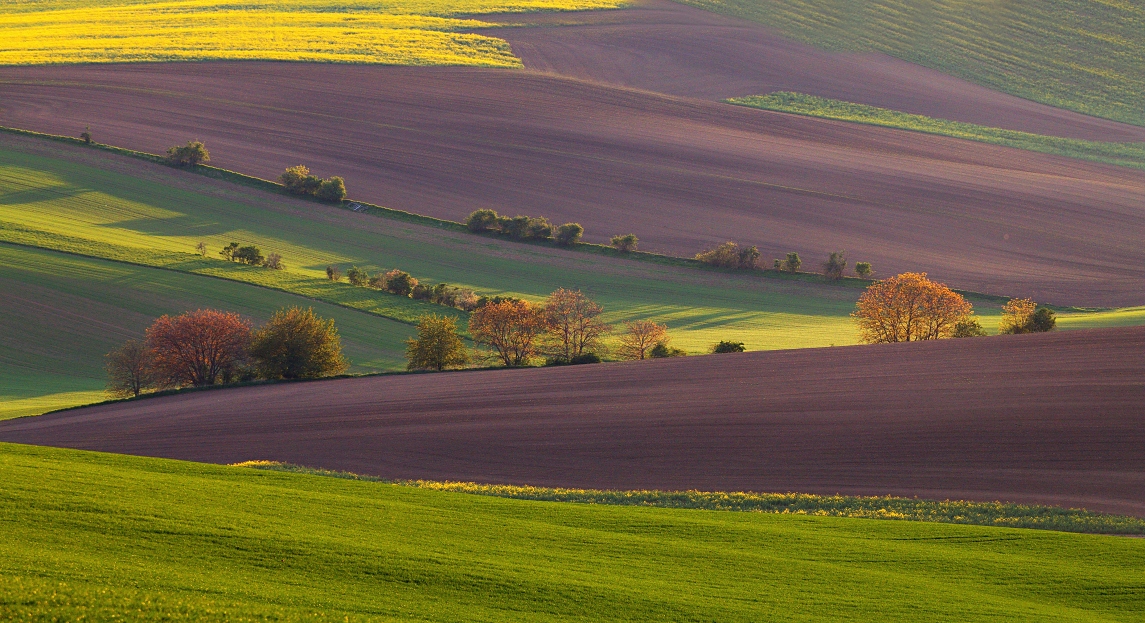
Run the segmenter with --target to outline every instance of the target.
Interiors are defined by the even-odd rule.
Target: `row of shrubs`
[[[336,176],[325,179],[312,175],[305,165],[298,165],[287,169],[279,176],[279,181],[289,193],[304,196],[311,196],[327,202],[338,203],[345,199],[347,192],[343,178]],[[195,140],[183,145],[172,146],[167,150],[166,159],[169,165],[179,167],[192,167],[208,163],[210,159],[209,152],[201,141]],[[90,127],[81,134],[81,139],[90,145],[91,141]]]
[[[707,265],[724,268],[755,270],[763,268],[760,263],[761,254],[756,246],[742,247],[736,242],[729,241],[697,254],[695,259]],[[822,274],[827,278],[833,280],[841,279],[845,274],[848,263],[843,250],[831,253],[822,266]],[[798,272],[802,266],[802,261],[797,252],[789,252],[784,259],[775,259],[771,268],[778,271]],[[874,274],[870,262],[857,262],[854,267],[855,275],[862,278],[869,278]]]
[[[504,216],[491,209],[480,209],[471,213],[466,219],[464,224],[473,233],[493,232],[517,240],[551,241],[562,246],[572,246],[580,242],[585,229],[578,223],[568,223],[555,227],[547,218],[518,215],[513,217]],[[615,235],[611,240],[611,246],[623,252],[631,252],[637,250],[638,238],[633,234]]]
[[[264,256],[259,247],[253,245],[241,246],[236,242],[231,242],[220,250],[219,254],[225,260],[253,266],[259,266],[276,270],[285,270],[286,266],[281,255],[273,252]],[[203,257],[207,257],[209,251],[205,242],[199,242],[196,246],[197,252]]]
[[[346,279],[352,285],[359,287],[366,287],[391,293],[399,296],[408,297],[469,312],[473,311],[491,299],[479,296],[471,289],[452,286],[444,283],[432,284],[424,284],[407,272],[395,269],[371,275],[364,269],[354,266],[346,271]],[[342,280],[342,274],[339,268],[330,264],[326,269],[327,278],[336,282]]]

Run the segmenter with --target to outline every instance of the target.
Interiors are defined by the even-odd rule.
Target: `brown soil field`
[[[1103,141],[1145,141],[1145,128],[1101,119],[1024,100],[885,55],[833,53],[792,41],[761,25],[716,14],[667,0],[641,0],[625,10],[476,16],[482,20],[531,26],[524,28],[482,30],[478,32],[510,41],[515,54],[532,70],[668,94],[714,100],[779,91],[794,91],[954,120],[1042,134]]]
[[[871,261],[880,275],[918,269],[958,287],[1066,305],[1121,306],[1145,303],[1145,269],[1140,242],[1145,236],[1145,172],[915,133],[785,115],[523,71],[257,63],[195,63],[63,67],[0,67],[0,124],[76,136],[88,124],[98,141],[154,152],[194,137],[206,141],[216,165],[272,179],[287,166],[306,162],[317,175],[343,175],[354,198],[439,217],[461,219],[473,209],[484,207],[583,223],[588,241],[601,242],[618,233],[636,232],[646,250],[688,255],[727,239],[759,245],[766,259],[798,250],[812,270],[831,250],[846,249],[851,260]]]
[[[221,463],[268,459],[389,477],[621,489],[687,489],[872,494],[1039,503],[1145,515],[1145,327],[906,344],[763,352],[587,366],[372,377],[200,392],[88,408],[0,423],[0,440]]]

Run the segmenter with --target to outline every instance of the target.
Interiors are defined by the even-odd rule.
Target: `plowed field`
[[[396,478],[452,479],[574,487],[833,492],[1043,503],[1145,515],[1145,327],[878,346],[767,352],[575,367],[377,377],[202,392],[102,406],[0,423],[0,440],[222,463],[270,459]]]

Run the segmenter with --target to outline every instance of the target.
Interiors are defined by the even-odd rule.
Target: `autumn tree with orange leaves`
[[[200,310],[173,317],[164,314],[146,332],[146,339],[156,371],[165,380],[173,385],[211,385],[221,380],[226,381],[244,361],[251,338],[251,325],[236,313],[213,310]]]
[[[526,366],[537,353],[539,337],[547,332],[549,327],[542,307],[521,300],[507,300],[487,304],[473,312],[469,320],[469,331],[475,342],[486,345],[491,348],[495,356],[507,366]]]
[[[930,281],[924,273],[904,273],[874,283],[862,294],[852,315],[859,327],[861,341],[868,343],[904,342],[937,339],[951,337],[958,322],[968,317],[972,311],[972,304],[943,284]]]
[[[666,325],[660,324],[650,320],[639,320],[625,323],[625,332],[619,337],[620,344],[617,352],[623,359],[642,360],[647,358],[652,348],[659,344],[666,344],[668,340]]]

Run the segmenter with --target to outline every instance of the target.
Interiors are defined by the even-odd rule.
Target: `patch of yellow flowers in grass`
[[[462,65],[500,67],[520,67],[507,42],[501,39],[459,31],[493,25],[479,20],[456,16],[548,10],[617,9],[624,0],[397,0],[390,1],[346,0],[247,0],[240,3],[224,0],[115,0],[99,3],[70,0],[18,0],[6,3],[0,18],[0,65],[217,60],[277,60],[412,65]]]
[[[766,493],[640,490],[618,491],[479,484],[470,482],[395,481],[345,472],[311,468],[273,461],[248,461],[234,466],[386,483],[432,490],[526,500],[591,504],[767,513],[950,523],[1108,534],[1145,534],[1145,520],[1139,518],[1055,507],[1022,505],[997,502],[935,501],[894,497],[829,496],[792,493]]]

